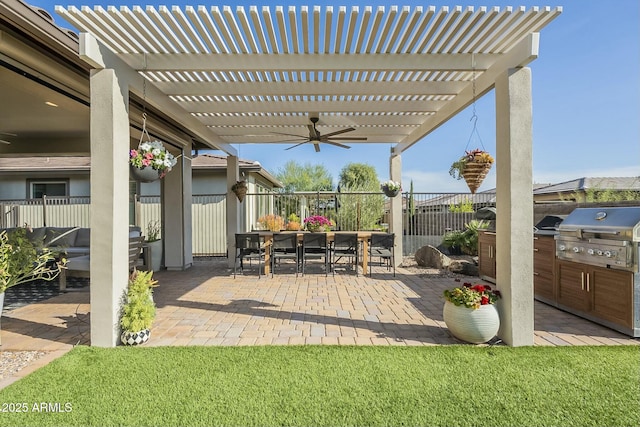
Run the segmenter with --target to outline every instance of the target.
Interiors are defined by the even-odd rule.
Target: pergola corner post
[[[236,250],[235,245],[235,235],[239,230],[240,221],[239,220],[240,204],[235,194],[230,188],[239,180],[239,160],[237,156],[227,155],[227,162],[226,187],[227,188],[226,207],[226,215],[227,221],[226,225],[227,239],[227,249],[228,265],[230,268],[234,266],[235,260],[235,254]]]
[[[164,264],[167,270],[184,270],[192,266],[193,262],[192,247],[192,178],[191,161],[187,157],[191,152],[191,143],[182,148],[182,153],[173,169],[164,178],[161,186],[163,218],[164,223],[162,228],[164,249]]]
[[[399,198],[398,196],[390,198],[390,227],[389,231],[395,234],[395,246],[394,250],[395,254],[394,263],[397,268],[402,263],[403,253],[403,223],[402,206],[403,198],[401,193]],[[390,158],[390,179],[397,182],[401,182],[402,172],[402,160],[400,154],[394,154],[393,149]]]
[[[507,344],[511,346],[534,345],[533,241],[532,144],[532,115],[531,70],[527,67],[507,70],[496,79],[495,89],[496,103],[496,163],[497,183],[496,188],[497,204],[496,233],[497,269],[496,283],[503,297],[497,305],[500,314],[501,324],[498,336]]]
[[[101,347],[115,347],[118,341],[120,303],[128,283],[128,228],[129,224],[128,197],[129,172],[128,157],[130,142],[128,106],[129,102],[128,83],[119,80],[115,70],[111,69],[91,70],[90,85],[91,100],[90,131],[91,162],[90,183],[91,192],[90,221],[91,237],[90,246],[91,254],[90,263],[91,345]]]

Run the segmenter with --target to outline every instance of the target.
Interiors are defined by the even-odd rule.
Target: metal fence
[[[262,228],[259,219],[266,215],[279,215],[285,224],[295,219],[292,214],[301,220],[311,215],[322,215],[333,221],[336,231],[388,230],[390,201],[381,193],[354,192],[350,193],[330,192],[298,192],[294,193],[248,193],[240,206],[240,228],[249,231]],[[411,255],[419,248],[427,244],[437,246],[448,231],[464,229],[465,223],[473,219],[476,211],[482,207],[495,206],[495,193],[413,193],[404,193],[397,197],[402,197],[403,211],[403,239],[404,255]],[[41,199],[0,201],[0,227],[11,227],[26,224],[34,227],[45,226],[72,226],[89,227],[90,197],[45,197]],[[225,255],[227,250],[226,221],[226,193],[192,196],[192,249],[194,256],[215,255]],[[132,199],[132,222],[141,227],[144,234],[149,223],[162,220],[160,196],[137,196]]]

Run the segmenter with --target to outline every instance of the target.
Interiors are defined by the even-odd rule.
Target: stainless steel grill
[[[603,207],[601,208],[577,208],[561,222],[558,228],[558,233],[555,237],[556,241],[556,254],[558,258],[586,264],[635,272],[639,272],[638,252],[640,237],[640,207],[621,207],[609,208]]]

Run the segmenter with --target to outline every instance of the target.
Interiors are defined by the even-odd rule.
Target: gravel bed
[[[11,376],[48,353],[43,351],[0,351],[0,380]]]

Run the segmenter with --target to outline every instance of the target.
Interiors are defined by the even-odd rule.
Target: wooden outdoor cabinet
[[[627,331],[633,328],[634,306],[633,308],[634,295],[633,272],[610,269],[562,260],[557,260],[558,294],[557,303],[559,307],[618,330]]]
[[[534,294],[536,299],[551,304],[556,303],[556,287],[555,272],[556,268],[555,241],[553,236],[534,236]]]
[[[496,281],[496,232],[484,231],[478,233],[478,262],[479,276],[483,279],[495,283]]]

